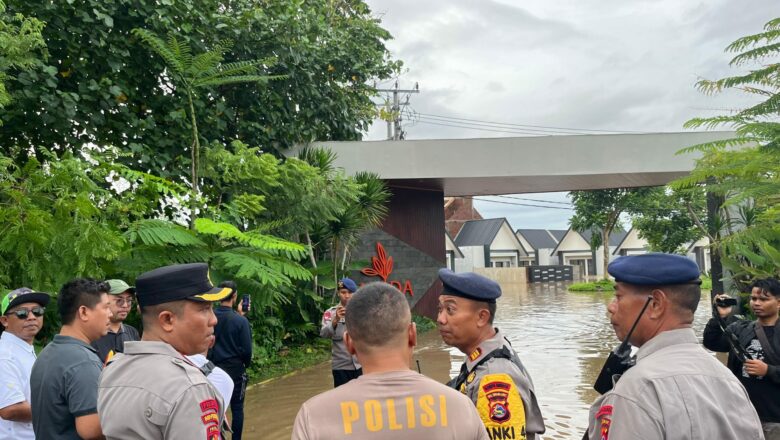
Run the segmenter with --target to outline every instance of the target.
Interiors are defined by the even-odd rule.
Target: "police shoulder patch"
[[[600,422],[600,440],[608,440],[609,436],[609,430],[611,423],[611,418],[613,411],[613,405],[604,405],[597,412],[595,417],[597,422],[601,421]]]
[[[512,378],[506,373],[486,375],[480,379],[476,406],[479,414],[491,438],[514,439],[526,439],[526,422],[524,405],[517,387]]]
[[[201,416],[201,420],[206,429],[206,440],[221,440],[219,409],[219,402],[215,399],[207,399],[199,403],[202,415]]]
[[[480,357],[482,353],[482,349],[479,347],[477,347],[469,356],[469,358],[472,362],[479,358]]]

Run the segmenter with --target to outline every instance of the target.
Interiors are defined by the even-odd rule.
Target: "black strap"
[[[505,346],[500,347],[502,348],[496,349],[489,353],[473,366],[471,371],[475,370],[484,363],[493,358],[503,358],[511,360],[512,358],[512,352]],[[457,390],[459,390],[460,386],[467,381],[469,373],[466,362],[463,362],[459,375],[452,381],[448,382],[448,386]]]
[[[203,366],[199,367],[200,371],[206,376],[209,376],[213,371],[216,367],[214,363],[211,361],[207,361]]]
[[[763,327],[759,322],[755,322],[755,332],[761,344],[766,358],[769,364],[775,365],[779,365],[780,363],[776,354],[767,337]]]

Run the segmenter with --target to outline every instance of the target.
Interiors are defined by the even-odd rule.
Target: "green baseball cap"
[[[47,293],[38,292],[26,287],[21,287],[23,288],[16,289],[10,292],[4,297],[0,303],[0,315],[5,314],[7,310],[19,304],[30,302],[38,304],[44,307],[48,304],[50,297]]]
[[[106,281],[110,287],[109,294],[116,295],[121,294],[127,291],[132,294],[135,294],[136,288],[128,285],[125,281],[118,279],[112,279]]]

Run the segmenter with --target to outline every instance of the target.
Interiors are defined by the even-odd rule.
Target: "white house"
[[[452,270],[455,271],[456,260],[464,260],[464,255],[455,243],[447,231],[445,229],[445,243],[446,255],[447,267]]]
[[[557,265],[559,262],[551,257],[552,250],[557,246],[558,240],[552,231],[543,229],[517,229],[516,234],[522,245],[531,254],[528,258],[532,258],[532,265]],[[562,238],[566,231],[556,231],[561,233]]]
[[[464,256],[461,264],[456,260],[457,271],[468,271],[478,267],[516,267],[530,263],[529,255],[505,218],[474,220],[465,222],[454,241],[455,245],[460,249]]]
[[[574,273],[575,278],[583,279],[587,276],[603,276],[603,245],[594,251],[591,248],[591,241],[593,233],[601,233],[597,231],[590,230],[579,232],[569,228],[557,245],[550,254],[553,260],[557,257],[557,264],[562,265],[570,265],[575,266]],[[613,231],[609,238],[609,250],[610,262],[616,257],[612,254],[618,245],[623,239],[627,233],[621,230],[619,231]]]
[[[646,239],[639,237],[639,232],[636,228],[632,227],[629,231],[615,248],[612,255],[619,256],[638,255],[648,253],[649,245]]]
[[[686,248],[686,256],[697,263],[701,272],[709,274],[711,269],[710,260],[710,243],[709,238],[705,236],[694,242],[689,244]]]

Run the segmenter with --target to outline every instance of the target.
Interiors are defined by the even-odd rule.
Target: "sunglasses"
[[[20,319],[27,319],[30,312],[36,317],[40,317],[44,315],[45,309],[46,308],[38,306],[40,307],[35,307],[31,309],[25,309],[25,308],[14,310],[16,311],[6,313],[7,315],[10,314],[16,315],[15,316]]]
[[[131,307],[132,306],[134,301],[131,299],[127,299],[118,298],[115,302],[118,307],[122,307],[126,305],[127,306]]]

